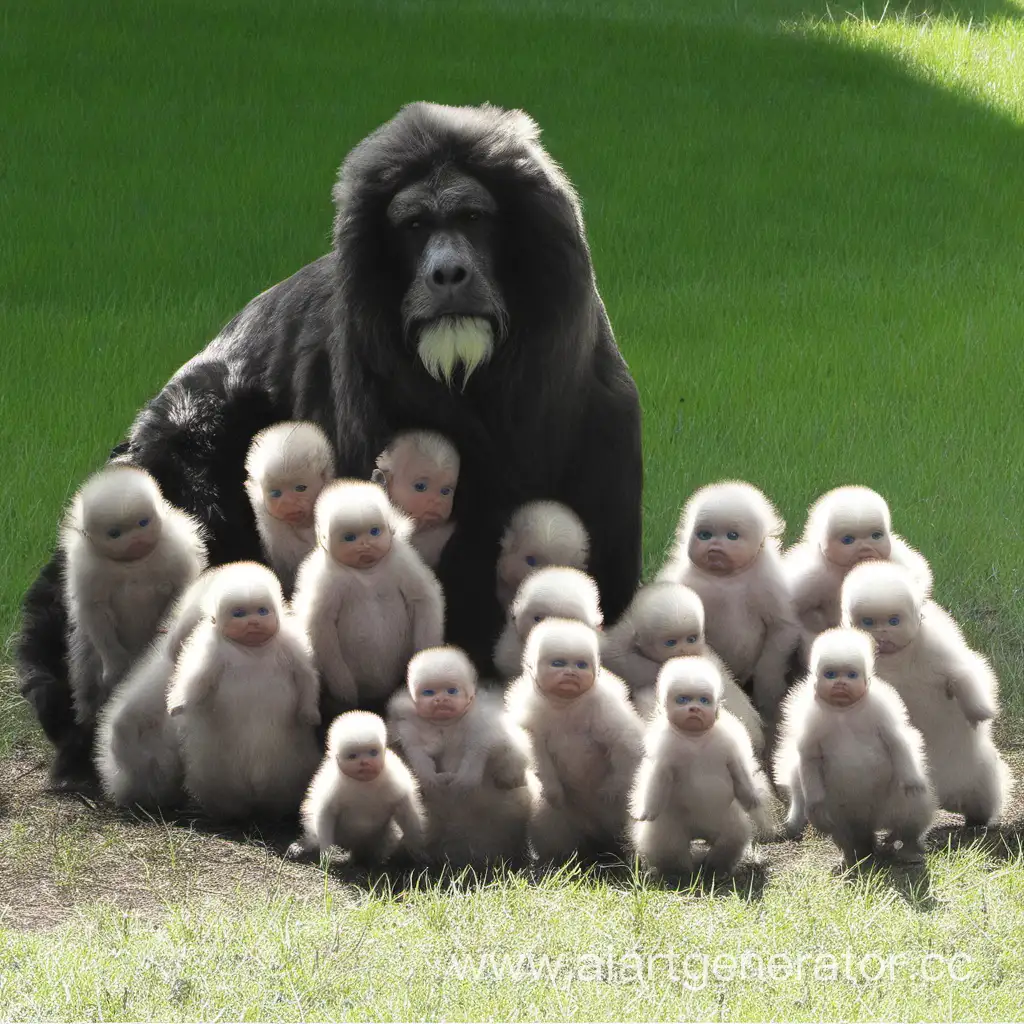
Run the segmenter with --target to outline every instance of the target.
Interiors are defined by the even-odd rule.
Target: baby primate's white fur
[[[600,666],[597,632],[579,621],[551,618],[537,625],[528,636],[522,674],[507,688],[506,704],[512,717],[530,736],[534,765],[542,791],[531,827],[532,844],[541,861],[561,861],[577,850],[591,853],[622,850],[626,837],[628,793],[643,749],[643,725],[630,702],[624,682]]]
[[[459,647],[440,647],[418,652],[408,664],[407,687],[394,693],[388,708],[388,732],[419,781],[427,815],[427,852],[432,859],[444,859],[455,865],[482,864],[502,859],[515,864],[527,855],[527,829],[536,795],[536,781],[530,770],[529,738],[509,719],[500,695],[477,689],[477,675],[472,663]]]
[[[583,572],[569,567],[549,567],[532,572],[523,582],[507,615],[505,627],[495,647],[494,664],[503,679],[512,679],[522,672],[524,646],[534,626],[549,617],[555,617],[580,621],[596,630],[601,627],[603,620],[598,589],[593,579]]]
[[[170,717],[167,710],[167,693],[182,646],[203,617],[203,600],[211,581],[220,570],[216,568],[203,572],[174,604],[149,648],[119,684],[99,715],[95,751],[95,763],[105,794],[119,806],[139,805],[149,808],[173,808],[185,800],[184,773],[176,720]]]
[[[746,482],[730,481],[699,488],[684,507],[670,557],[657,578],[686,584],[700,596],[705,610],[707,641],[742,685],[752,678],[755,705],[765,720],[773,720],[778,704],[784,694],[790,659],[802,637],[782,568],[779,539],[785,528],[784,521],[763,493]]]
[[[350,711],[335,718],[328,731],[326,753],[311,783],[301,808],[304,836],[289,849],[289,855],[296,856],[315,851],[327,854],[334,845],[351,852],[353,860],[366,863],[383,863],[402,845],[413,855],[422,854],[425,818],[416,780],[398,754],[386,748],[386,726],[380,716],[364,711]],[[368,766],[364,778],[355,777],[361,764]],[[371,763],[377,774],[370,773]]]
[[[843,581],[853,566],[867,560],[890,560],[906,566],[925,592],[930,591],[933,577],[927,561],[900,536],[892,532],[890,509],[884,498],[872,489],[860,486],[843,486],[827,492],[810,507],[802,539],[784,554],[783,565],[793,598],[794,608],[804,630],[803,645],[805,656],[814,637],[825,629],[837,627],[841,621],[840,594]]]
[[[333,446],[324,431],[314,423],[303,421],[284,421],[258,432],[254,437],[247,454],[245,487],[251,503],[265,556],[277,575],[286,594],[291,592],[299,565],[315,545],[314,508],[321,489],[334,477],[334,457]]]
[[[255,563],[234,563],[220,568],[203,597],[204,620],[195,628],[181,652],[167,696],[167,710],[178,722],[187,788],[212,817],[231,819],[254,815],[281,816],[297,810],[320,755],[314,727],[321,721],[318,707],[319,687],[305,633],[284,606],[279,582],[271,570]]]
[[[589,537],[583,522],[573,510],[558,501],[534,501],[521,506],[512,516],[501,539],[501,550],[496,567],[498,600],[506,609],[510,606],[524,579],[538,569],[550,566],[564,566],[586,571],[589,554]]]
[[[890,839],[902,844],[896,856],[911,862],[922,860],[922,839],[937,810],[920,733],[910,724],[904,704],[894,689],[874,674],[873,641],[859,630],[836,628],[821,633],[812,645],[810,674],[791,691],[784,703],[775,763],[775,781],[789,792],[791,804],[786,828],[793,837],[801,834],[808,820],[837,843],[848,867],[873,853],[875,831],[890,829]]]
[[[461,465],[459,452],[448,438],[436,431],[415,430],[399,433],[378,457],[371,479],[385,489],[393,503],[414,521],[410,542],[427,565],[435,569],[440,561],[441,555],[456,526],[450,518]]]
[[[307,630],[325,688],[338,705],[352,707],[368,701],[384,702],[403,681],[407,664],[414,652],[443,643],[444,599],[440,583],[409,543],[412,522],[393,507],[382,488],[370,482],[344,479],[327,485],[316,506],[317,546],[300,568],[293,604],[297,617]],[[360,551],[366,554],[366,566],[360,565]]]
[[[763,727],[760,717],[746,693],[736,683],[724,663],[706,642],[703,603],[694,590],[681,584],[669,581],[651,583],[639,589],[629,607],[613,628],[601,635],[602,664],[622,678],[630,688],[633,701],[643,718],[650,718],[658,706],[656,683],[661,668],[670,658],[696,656],[704,657],[715,663],[723,684],[722,705],[739,719],[749,735],[755,753],[760,756],[765,746]]]
[[[851,570],[842,587],[843,624],[871,633],[877,645],[876,672],[897,690],[926,745],[932,780],[942,809],[962,813],[970,824],[988,824],[998,820],[1013,786],[1011,777],[992,740],[992,723],[999,711],[997,678],[985,657],[970,649],[956,623],[946,611],[927,598],[925,588],[911,570],[891,562],[866,562]]]
[[[732,873],[748,851],[755,825],[768,828],[770,791],[767,779],[757,764],[748,734],[738,719],[722,707],[723,681],[715,661],[700,656],[670,659],[660,670],[657,683],[657,707],[645,734],[645,757],[637,773],[631,795],[634,846],[643,864],[658,873],[687,873],[695,867],[691,842],[703,838],[710,844],[704,864],[712,870]]]
[[[108,466],[91,476],[75,496],[62,524],[60,542],[66,557],[65,586],[69,623],[69,679],[78,723],[91,723],[135,659],[145,651],[173,600],[206,568],[207,555],[200,523],[165,500],[154,478],[139,468],[122,464]]]

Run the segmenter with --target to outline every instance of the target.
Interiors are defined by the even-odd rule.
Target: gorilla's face
[[[421,360],[432,375],[449,383],[457,367],[462,366],[464,383],[473,371],[490,357],[494,341],[504,335],[507,317],[504,299],[496,281],[495,268],[498,204],[488,189],[472,177],[447,165],[420,181],[399,190],[387,206],[387,219],[409,282],[402,299],[401,309],[404,332],[415,344]]]

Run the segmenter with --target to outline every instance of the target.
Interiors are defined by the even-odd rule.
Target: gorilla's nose
[[[459,296],[465,289],[472,277],[471,269],[467,262],[452,254],[447,258],[441,259],[436,262],[427,277],[428,285],[432,293],[440,299],[453,299]]]

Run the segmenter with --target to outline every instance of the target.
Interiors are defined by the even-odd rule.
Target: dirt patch
[[[248,901],[286,894],[303,901],[323,900],[325,885],[335,899],[364,900],[370,888],[384,883],[394,892],[425,877],[419,869],[365,872],[337,863],[326,872],[317,864],[284,860],[284,852],[297,833],[297,822],[265,827],[225,828],[196,815],[185,814],[162,820],[110,806],[98,792],[54,792],[48,785],[48,753],[25,745],[0,762],[0,924],[23,929],[45,929],[65,921],[78,907],[100,903],[117,910],[159,916],[168,904],[229,903],[241,897]],[[778,840],[757,845],[754,862],[732,879],[709,879],[698,887],[707,892],[739,891],[756,901],[773,877],[812,862],[822,870],[836,870],[839,854],[829,841],[811,836],[800,842]],[[1024,785],[1018,784],[1004,827],[997,829],[964,829],[955,815],[941,815],[927,840],[930,849],[979,847],[996,860],[1017,854],[1024,840]],[[926,869],[884,865],[894,887],[915,904],[927,903]],[[1024,749],[1007,754],[1018,780],[1024,775]],[[609,866],[609,876],[626,879],[629,872]]]

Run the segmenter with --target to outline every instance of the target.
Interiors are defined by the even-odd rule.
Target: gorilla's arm
[[[169,501],[197,516],[206,527],[211,566],[232,560],[260,558],[259,538],[243,485],[245,454],[253,434],[276,421],[297,415],[316,420],[333,433],[325,346],[330,328],[326,307],[330,291],[330,260],[326,256],[252,300],[198,356],[186,363],[137,416],[128,439],[111,453],[151,472]],[[57,748],[54,777],[90,771],[92,731],[75,724],[67,675],[67,618],[62,588],[63,560],[59,548],[27,591],[22,604],[22,626],[15,642],[14,656],[21,692],[33,709],[47,737]]]
[[[615,623],[626,609],[637,588],[642,567],[642,499],[643,469],[641,439],[641,416],[637,389],[617,348],[605,343],[597,349],[593,389],[568,461],[567,474],[558,497],[578,513],[590,534],[591,550],[588,571],[598,584],[605,623]]]

